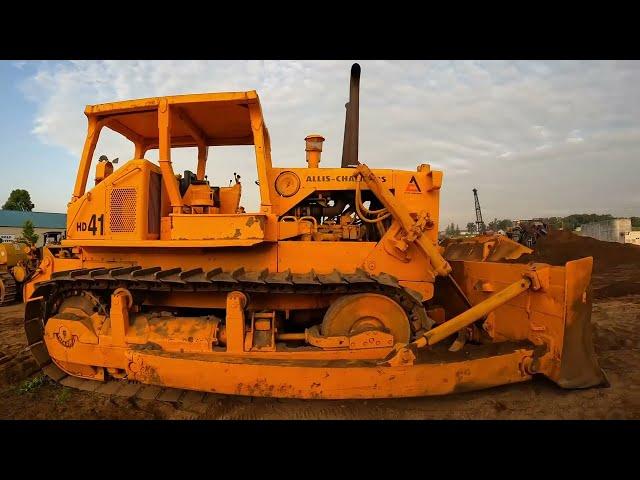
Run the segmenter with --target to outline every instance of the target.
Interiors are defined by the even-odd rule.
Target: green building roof
[[[36,228],[66,229],[66,214],[58,213],[36,212],[5,210],[0,210],[0,227],[22,227],[27,220],[31,220]]]

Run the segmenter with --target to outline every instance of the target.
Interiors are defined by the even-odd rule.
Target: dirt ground
[[[534,260],[560,264],[572,257],[590,255],[595,256],[593,316],[595,346],[600,364],[611,383],[611,387],[582,390],[564,390],[544,378],[537,378],[530,382],[441,397],[355,401],[294,400],[216,395],[209,398],[209,403],[188,409],[176,404],[108,396],[70,389],[41,379],[37,366],[28,352],[22,326],[23,304],[0,308],[0,418],[7,419],[324,419],[640,419],[640,247],[631,251],[624,245],[612,246],[588,239],[577,239],[566,235],[561,238],[553,238],[541,245]],[[552,253],[551,240],[559,245]],[[556,253],[564,247],[564,254]]]

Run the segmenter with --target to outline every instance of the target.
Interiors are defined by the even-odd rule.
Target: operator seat
[[[190,185],[205,185],[209,186],[208,180],[198,180],[196,174],[186,169],[179,183],[179,189],[181,197],[184,197]],[[211,187],[213,194],[213,206],[220,208],[220,187]]]

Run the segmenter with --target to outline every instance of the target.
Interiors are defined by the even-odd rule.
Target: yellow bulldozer
[[[25,298],[22,293],[23,287],[37,271],[38,265],[43,257],[42,253],[43,251],[42,247],[37,247],[27,239],[21,238],[16,241],[0,243],[0,307],[9,305]],[[64,237],[64,232],[57,231],[43,232],[43,242],[45,246],[59,244]]]
[[[39,260],[39,250],[25,241],[5,242],[0,243],[0,307],[12,304],[21,298],[21,287],[30,277],[36,270]]]
[[[163,391],[302,398],[377,398],[440,395],[525,381],[540,373],[565,388],[587,388],[607,382],[594,354],[590,331],[592,257],[557,266],[501,262],[505,255],[515,257],[521,245],[485,241],[476,250],[449,252],[437,244],[442,173],[423,163],[414,170],[371,169],[358,159],[359,65],[352,66],[341,167],[320,167],[323,136],[306,136],[306,166],[280,167],[272,166],[270,138],[256,91],[168,96],[87,106],[88,130],[67,217],[67,237],[58,245],[46,247],[37,273],[26,286],[25,328],[32,353],[47,374],[67,386],[154,399]],[[223,160],[226,145],[254,145],[260,200],[259,211],[247,212],[241,204],[241,181],[229,186],[213,186],[205,175],[207,162]],[[86,189],[97,143],[105,127],[131,141],[134,157],[116,169],[104,155],[96,162],[94,185]],[[196,148],[195,171],[177,177],[172,166],[172,151],[185,147]],[[151,149],[158,149],[158,164],[144,158]]]

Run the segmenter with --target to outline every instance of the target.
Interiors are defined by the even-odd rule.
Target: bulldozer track
[[[0,307],[8,305],[12,303],[16,300],[17,294],[17,286],[15,281],[11,274],[4,272],[0,273]]]
[[[217,268],[206,272],[200,268],[188,270],[133,266],[129,267],[81,269],[53,273],[50,280],[39,283],[25,309],[25,329],[30,350],[45,374],[54,381],[66,387],[120,397],[168,402],[186,409],[193,407],[200,410],[220,395],[205,392],[185,390],[144,384],[123,379],[92,380],[69,375],[58,367],[49,355],[44,339],[44,325],[52,312],[52,307],[57,299],[69,292],[78,291],[112,291],[118,288],[149,291],[228,292],[235,291],[274,294],[290,293],[316,295],[335,294],[377,293],[390,297],[405,309],[412,324],[428,325],[428,319],[419,293],[401,286],[396,278],[384,273],[372,276],[361,269],[347,275],[336,270],[328,274],[316,274],[313,270],[300,274],[290,272],[246,271],[242,268],[232,271]]]

